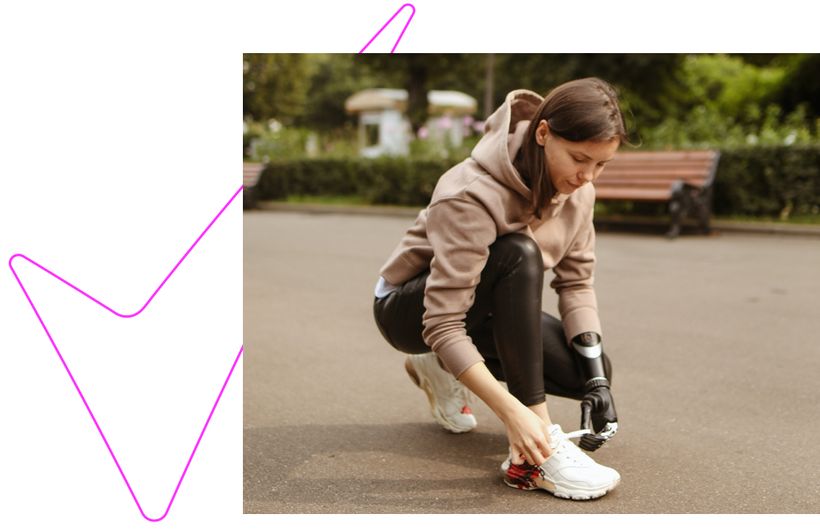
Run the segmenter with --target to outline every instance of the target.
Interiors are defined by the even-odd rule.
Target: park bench
[[[686,215],[693,214],[697,217],[701,229],[707,234],[710,230],[710,224],[714,178],[720,155],[719,151],[647,151],[643,152],[618,152],[594,182],[597,200],[604,201],[625,200],[669,203],[671,225],[666,235],[672,239],[680,234],[681,222]]]
[[[257,200],[257,191],[256,186],[262,171],[264,168],[264,164],[258,163],[253,163],[245,162],[243,165],[243,209],[255,208]]]

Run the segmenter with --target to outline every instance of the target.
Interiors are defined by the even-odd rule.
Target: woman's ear
[[[539,145],[544,146],[546,142],[546,140],[550,133],[549,128],[547,121],[542,119],[539,123],[536,129],[535,133],[535,137],[536,141]]]

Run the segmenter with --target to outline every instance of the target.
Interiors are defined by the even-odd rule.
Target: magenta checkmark
[[[90,406],[50,332],[14,267],[14,260],[19,259],[24,260],[50,275],[119,318],[134,318],[144,311],[175,272],[224,212],[242,191],[241,186],[210,222],[149,297],[139,310],[129,313],[117,311],[101,301],[42,265],[22,254],[14,254],[9,260],[9,266],[13,274],[59,358],[105,445],[141,514],[146,520],[154,522],[163,520],[168,514],[196,452],[237,364],[243,352],[242,345],[234,358],[229,371],[210,410],[209,414],[194,445],[172,495],[162,515],[154,518],[145,513],[129,481]]]

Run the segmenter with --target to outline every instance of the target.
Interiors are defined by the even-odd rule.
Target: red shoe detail
[[[461,413],[464,414],[472,414],[472,412],[469,406],[465,405],[461,410]]]
[[[525,462],[520,465],[513,464],[511,463],[505,475],[505,482],[509,485],[519,489],[530,490],[538,488],[534,480],[539,473],[539,469]]]

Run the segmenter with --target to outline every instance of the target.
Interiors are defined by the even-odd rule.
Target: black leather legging
[[[465,318],[466,330],[484,359],[489,370],[498,380],[506,381],[511,394],[527,406],[545,402],[545,393],[576,399],[582,399],[584,380],[574,352],[569,348],[560,320],[541,311],[544,270],[540,249],[532,239],[522,234],[510,234],[498,238],[490,248],[490,254],[477,287],[474,301]],[[422,325],[424,289],[430,270],[426,270],[385,297],[374,301],[374,314],[377,325],[385,339],[395,348],[406,353],[423,353],[431,351],[422,338]],[[603,358],[606,374],[611,382],[612,372],[610,359],[604,354]]]

